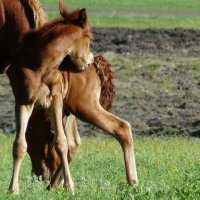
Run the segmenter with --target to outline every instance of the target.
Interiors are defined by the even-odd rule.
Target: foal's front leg
[[[67,117],[65,116],[63,119],[63,126],[67,137],[68,147],[68,161],[69,165],[71,164],[75,157],[77,153],[81,143],[81,139],[78,130],[75,116],[71,114]],[[55,174],[52,178],[50,184],[47,188],[48,189],[55,189],[59,188],[60,185],[63,180],[63,174],[62,165],[60,164]]]
[[[53,101],[51,107],[51,121],[55,132],[54,141],[56,147],[61,158],[63,166],[64,178],[64,187],[69,188],[72,192],[74,195],[74,184],[70,173],[68,159],[68,144],[66,136],[64,130],[62,121],[63,109],[63,105],[62,96],[60,95],[54,95],[53,97]]]
[[[13,158],[14,162],[12,178],[10,184],[9,191],[15,194],[18,194],[19,192],[19,185],[18,181],[19,177],[19,173],[21,165],[27,150],[27,143],[25,138],[25,134],[27,127],[28,121],[31,115],[33,109],[33,105],[17,105],[15,106],[16,122],[16,136],[15,140],[13,144]]]

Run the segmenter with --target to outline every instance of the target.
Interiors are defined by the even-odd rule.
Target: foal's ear
[[[79,20],[78,18],[80,26],[83,28],[85,28],[85,27],[87,23],[87,16],[86,9],[84,8],[80,10],[79,15]]]
[[[60,0],[59,5],[60,15],[64,18],[68,17],[69,13],[69,9],[67,7],[64,3],[64,0]]]

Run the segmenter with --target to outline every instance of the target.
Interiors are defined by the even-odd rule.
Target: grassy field
[[[98,9],[111,10],[139,10],[148,12],[148,11],[169,12],[199,12],[200,10],[200,2],[197,0],[189,0],[191,1],[185,0],[175,0],[177,1],[171,0],[164,0],[166,1],[158,0],[143,0],[145,1],[137,0],[123,0],[119,1],[113,0],[100,0],[102,1],[96,0],[84,0],[86,1],[79,0],[73,1],[75,0],[65,0],[65,3],[71,7],[72,8],[82,7],[86,7],[89,9],[93,9],[100,10]],[[58,7],[58,0],[41,0],[42,3],[47,7]]]
[[[196,200],[200,199],[200,140],[195,138],[179,137],[136,137],[135,142],[136,159],[140,183],[138,187],[131,187],[126,184],[125,173],[122,152],[119,144],[109,138],[83,138],[81,148],[77,158],[71,167],[72,174],[76,187],[76,192],[74,197],[63,189],[53,192],[49,192],[45,190],[47,183],[44,183],[36,178],[31,178],[31,164],[28,155],[23,164],[20,176],[20,186],[21,192],[19,196],[14,196],[7,193],[12,170],[12,146],[13,136],[7,136],[0,134],[0,200],[10,199],[29,200],[35,199],[40,200],[61,200],[65,199],[94,200],[109,200],[113,199],[128,200],[132,199],[143,200],[165,200],[169,199],[177,200],[181,199],[188,200]],[[89,15],[92,26],[107,27],[153,28],[173,28],[178,27],[199,29],[200,25],[200,0],[147,0],[143,1],[139,0],[124,0],[120,1],[112,0],[75,0],[64,0],[71,8],[82,7],[89,9]],[[200,67],[199,57],[180,57],[176,54],[174,58],[166,56],[153,57],[149,56],[145,59],[136,57],[132,58],[116,58],[111,59],[117,72],[118,84],[120,84],[121,94],[117,97],[125,99],[121,105],[119,100],[116,104],[118,108],[123,108],[129,121],[134,124],[135,119],[129,110],[134,110],[133,100],[139,103],[143,99],[150,102],[155,99],[151,105],[155,106],[154,101],[157,101],[158,92],[161,88],[164,94],[176,94],[181,100],[184,95],[184,89],[180,88],[178,92],[175,87],[175,75],[188,84],[184,76],[180,76],[179,72],[183,71],[188,72],[191,76],[197,78],[192,80],[196,83],[200,76],[199,65]],[[42,1],[51,18],[58,16],[58,0],[42,0]],[[194,99],[198,104],[199,94],[199,90],[195,89],[190,97],[192,102]],[[164,113],[171,110],[171,104],[160,104],[160,109]],[[145,115],[152,112],[151,108],[146,107],[149,109],[144,109]],[[8,91],[1,83],[3,92],[4,89],[6,95]],[[144,74],[148,81],[143,81]],[[0,111],[5,112],[2,105]],[[144,121],[143,115],[140,121]],[[115,111],[121,114],[120,110]]]
[[[46,184],[36,179],[32,180],[30,173],[31,169],[28,155],[22,167],[20,179],[21,193],[18,197],[7,194],[7,188],[9,184],[9,179],[11,175],[11,167],[12,163],[11,152],[11,144],[14,136],[6,136],[0,135],[0,156],[1,160],[0,169],[0,199],[35,199],[39,200],[48,199],[86,199],[140,199],[199,199],[200,197],[200,159],[200,140],[191,138],[173,137],[156,138],[150,137],[139,137],[135,139],[135,143],[138,171],[140,182],[139,187],[131,187],[126,184],[122,152],[118,144],[110,138],[83,138],[82,146],[77,158],[73,164],[71,170],[76,186],[76,195],[73,197],[63,189],[55,192],[49,192],[45,191]]]
[[[142,1],[138,0],[134,1],[130,0],[116,1],[113,0],[105,1],[90,0],[82,1],[81,0],[75,1],[70,0],[65,2],[69,5],[70,8],[84,7],[89,9],[89,15],[92,26],[107,27],[119,27],[142,28],[172,28],[179,27],[190,28],[194,28],[199,29],[200,25],[200,2],[197,0],[185,1],[187,0],[176,0],[178,1],[168,0],[164,1],[160,0],[150,0]],[[53,18],[58,16],[58,0],[50,0],[46,1],[42,1],[50,16]]]

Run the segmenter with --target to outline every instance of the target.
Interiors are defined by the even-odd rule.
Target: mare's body
[[[31,29],[43,25],[47,20],[47,18],[44,12],[41,7],[40,2],[37,0],[0,0],[0,73],[4,73],[6,70],[7,66],[11,63],[11,59],[13,55],[17,50],[19,47],[20,40],[22,35]]]

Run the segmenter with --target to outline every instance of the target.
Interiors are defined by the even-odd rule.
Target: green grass
[[[103,15],[99,14],[95,15],[90,13],[89,18],[90,22],[92,26],[99,27],[112,27],[133,28],[139,29],[150,28],[158,28],[156,29],[166,28],[170,29],[171,28],[182,28],[195,29],[199,29],[200,27],[200,17],[185,17],[165,16],[143,16],[123,15],[107,15],[103,14]],[[49,13],[50,18],[57,18],[59,15],[55,13]]]
[[[148,28],[159,28],[157,29],[164,28],[175,28],[180,27],[189,28],[193,29],[200,28],[200,17],[176,17],[168,16],[170,17],[158,16],[142,16],[144,17],[138,16],[126,16],[114,15],[110,16],[102,15],[90,15],[90,20],[92,25],[98,27],[114,27],[135,28],[139,29]]]
[[[145,1],[137,0],[123,0],[119,1],[113,0],[84,0],[86,1],[80,0],[65,0],[65,2],[70,8],[85,7],[89,9],[94,9],[99,10],[97,9],[112,10],[137,10],[149,12],[147,11],[168,12],[200,12],[200,1],[198,0],[175,0],[177,1],[171,0],[143,0]],[[57,8],[58,6],[58,1],[56,0],[41,0],[42,3],[47,7],[53,7]]]
[[[91,24],[94,26],[103,27],[120,27],[137,28],[141,29],[146,28],[174,28],[179,27],[195,29],[200,29],[200,1],[196,0],[186,1],[188,0],[164,0],[147,0],[143,1],[139,0],[122,0],[124,1],[106,0],[101,1],[95,0],[85,0],[87,1],[78,0],[76,1],[70,0],[65,2],[71,8],[80,8],[84,7],[90,10],[90,14],[89,15]],[[42,1],[42,2],[45,7],[49,11],[50,8],[49,16],[52,18],[58,17],[58,1],[54,0]],[[98,12],[103,10],[103,12]]]
[[[135,143],[138,173],[140,181],[139,187],[131,187],[126,184],[125,177],[124,167],[121,148],[114,140],[107,138],[83,138],[82,146],[77,158],[73,164],[71,170],[76,186],[76,193],[74,198],[67,192],[62,189],[55,192],[48,192],[44,190],[47,185],[36,179],[33,182],[30,175],[30,162],[28,156],[22,166],[20,180],[21,192],[19,196],[14,196],[7,194],[7,188],[9,184],[9,180],[11,175],[11,167],[12,163],[11,154],[11,144],[14,136],[6,136],[0,135],[0,157],[1,161],[0,168],[0,199],[53,199],[104,199],[143,199],[200,199],[200,140],[192,138],[172,137],[160,137],[156,138],[146,137],[139,137],[135,139]]]

